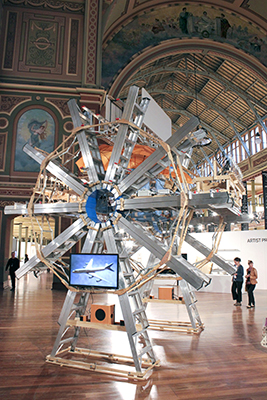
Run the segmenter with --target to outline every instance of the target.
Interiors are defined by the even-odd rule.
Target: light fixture
[[[210,138],[207,137],[203,138],[191,147],[202,147],[210,145],[212,141],[211,138]]]
[[[207,130],[198,126],[196,131],[195,131],[191,134],[193,135],[196,142],[192,147],[201,147],[206,146],[210,144],[212,140],[207,136],[208,134]]]
[[[256,144],[260,144],[261,142],[261,137],[258,131],[255,135],[255,142]]]

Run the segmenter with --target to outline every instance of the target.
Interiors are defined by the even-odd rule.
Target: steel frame
[[[189,190],[179,156],[179,145],[197,126],[199,122],[194,116],[165,143],[141,128],[144,116],[149,103],[148,99],[138,99],[138,87],[131,87],[125,104],[121,120],[110,123],[105,121],[92,125],[90,118],[79,109],[73,100],[69,101],[69,106],[74,125],[74,129],[70,136],[54,151],[48,155],[26,143],[23,150],[42,166],[31,198],[28,205],[14,205],[5,208],[5,213],[10,215],[23,214],[33,218],[37,215],[67,216],[75,220],[70,226],[47,245],[36,249],[36,255],[17,271],[17,278],[20,278],[30,271],[35,270],[39,271],[43,266],[52,270],[69,290],[59,320],[60,328],[56,342],[48,361],[57,362],[56,358],[65,342],[62,336],[65,332],[70,313],[77,293],[81,294],[82,305],[78,307],[78,314],[83,312],[88,302],[88,293],[69,285],[66,265],[60,266],[61,257],[76,243],[84,238],[82,252],[109,253],[118,253],[120,257],[121,277],[119,290],[113,292],[118,293],[134,364],[137,376],[142,377],[143,356],[147,355],[153,369],[158,363],[147,333],[148,322],[140,293],[140,288],[160,273],[163,269],[170,268],[183,278],[184,284],[199,290],[210,282],[210,278],[179,255],[174,253],[174,244],[181,223],[187,228],[192,215],[189,211],[201,207],[205,208],[219,205],[220,209],[231,209],[233,205],[225,191],[217,194],[193,193]],[[157,211],[168,210],[173,211],[175,219],[172,224],[169,243],[162,243],[149,229],[139,226],[126,215],[133,210]],[[149,182],[150,178],[156,178],[167,166],[172,166],[176,177],[171,178],[173,185],[169,195],[144,198],[129,198],[139,189]],[[127,237],[149,250],[158,260],[157,265],[145,272],[133,270],[128,260],[131,255],[119,233],[122,229]],[[97,221],[90,218],[86,210],[87,201],[91,194],[102,189],[108,190],[115,200],[114,210],[102,220],[97,217]],[[86,184],[77,176],[68,170],[62,163],[66,151],[64,147],[70,138],[73,146],[79,147],[79,151],[84,163],[86,176]],[[139,166],[127,175],[126,171],[134,147],[141,136],[157,149]],[[104,172],[95,132],[108,136],[115,129],[117,133],[107,171]],[[48,173],[55,177],[55,181],[64,186],[71,194],[75,194],[76,200],[72,201],[68,199],[61,203],[54,202],[55,184],[52,189],[47,187],[47,179],[41,179]],[[71,351],[75,352],[81,325],[76,325],[74,335],[66,342],[71,342]],[[231,267],[214,256],[223,269],[232,272]],[[138,337],[144,344],[143,350],[138,352],[137,347]],[[192,243],[193,247],[198,247],[205,255],[208,251],[198,244]],[[180,240],[179,247],[187,236],[184,233]],[[141,330],[137,332],[136,327],[137,322],[141,324]],[[40,199],[41,192],[42,204],[36,203],[36,198]],[[172,155],[172,150],[176,156],[176,163]],[[186,295],[192,292],[187,287]],[[188,304],[193,302],[188,298]],[[192,323],[198,318],[197,314]],[[177,168],[181,174],[179,178]]]

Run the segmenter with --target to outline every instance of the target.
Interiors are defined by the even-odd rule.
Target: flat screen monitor
[[[100,288],[117,289],[119,284],[119,259],[118,254],[97,254],[77,253],[73,253],[70,257],[70,286],[87,287]]]

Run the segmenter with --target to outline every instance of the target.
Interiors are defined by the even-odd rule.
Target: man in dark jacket
[[[235,306],[241,306],[242,298],[242,290],[243,280],[244,270],[242,265],[240,264],[241,260],[238,256],[234,259],[234,263],[237,269],[235,273],[233,275],[232,290],[232,294],[233,300],[236,300]]]
[[[9,267],[9,274],[11,278],[12,286],[11,291],[14,291],[15,289],[15,271],[20,267],[20,263],[18,258],[15,257],[15,252],[13,252],[11,253],[11,257],[8,261],[6,267],[6,271],[7,271]]]

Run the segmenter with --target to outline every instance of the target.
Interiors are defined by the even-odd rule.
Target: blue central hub
[[[105,189],[97,189],[89,196],[86,202],[86,206],[85,206],[88,217],[94,222],[98,223],[105,222],[111,217],[116,208],[116,202],[113,194],[109,190]]]

